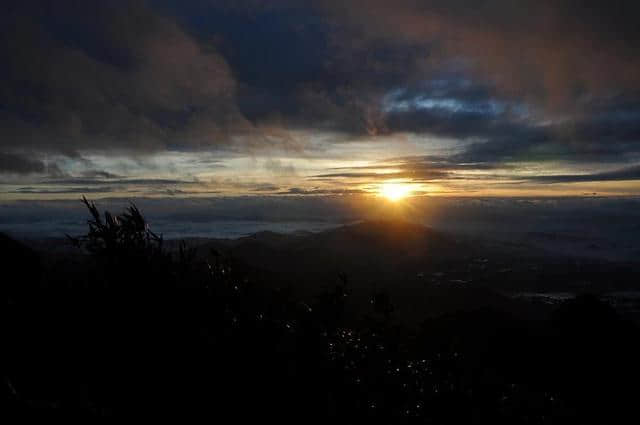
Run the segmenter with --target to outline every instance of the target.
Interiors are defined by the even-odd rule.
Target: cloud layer
[[[0,81],[0,172],[13,193],[60,192],[71,178],[76,184],[68,192],[102,186],[106,194],[126,185],[185,194],[195,190],[215,192],[215,188],[183,185],[236,178],[235,187],[257,192],[301,194],[354,193],[367,189],[362,184],[393,178],[444,185],[470,179],[520,181],[541,185],[576,182],[637,181],[640,155],[640,31],[636,21],[640,6],[632,1],[525,0],[521,1],[403,0],[240,1],[236,2],[117,1],[95,4],[73,1],[29,0],[9,3],[0,20]],[[189,163],[162,160],[169,170],[153,166],[154,158],[176,152],[215,156],[208,166],[196,159]],[[311,165],[310,158],[353,162],[344,167]],[[236,166],[239,157],[263,162],[262,175],[251,165]],[[124,157],[134,166],[125,167],[108,158]],[[412,142],[411,158],[398,159]]]

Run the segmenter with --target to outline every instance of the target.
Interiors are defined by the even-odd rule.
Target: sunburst
[[[378,189],[378,193],[383,197],[393,202],[396,202],[405,198],[411,195],[414,189],[413,185],[411,184],[395,182],[388,182],[380,185]]]

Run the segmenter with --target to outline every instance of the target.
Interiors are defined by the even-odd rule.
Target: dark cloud
[[[107,193],[116,191],[111,187],[78,187],[55,189],[50,189],[39,187],[23,187],[12,190],[10,193],[28,194],[74,194],[97,193]]]
[[[432,47],[429,51],[433,59],[446,62],[452,58],[462,58],[478,76],[497,85],[503,92],[557,106],[567,106],[586,91],[606,93],[610,90],[619,91],[630,87],[637,88],[640,81],[637,72],[639,61],[636,53],[640,45],[640,34],[636,20],[640,8],[634,0],[607,1],[595,0],[582,1],[568,0],[527,0],[515,2],[508,0],[490,0],[479,2],[471,2],[464,0],[430,0],[426,1],[404,0],[389,2],[382,0],[355,0],[349,1],[327,0],[321,2],[337,21],[347,21],[358,28],[367,39],[374,40],[384,39],[407,43],[429,40]]]
[[[514,167],[498,162],[459,162],[455,161],[456,157],[455,154],[449,157],[428,155],[426,156],[410,156],[406,157],[392,158],[385,160],[386,163],[391,163],[394,165],[388,165],[389,168],[401,168],[407,170],[493,170],[498,168],[503,169],[511,169]]]
[[[550,183],[561,183],[584,182],[613,181],[640,180],[640,166],[633,166],[611,171],[587,174],[546,175],[542,176],[528,177],[527,180],[532,181]]]
[[[4,17],[0,38],[0,59],[7,65],[1,72],[0,138],[2,145],[23,148],[30,147],[71,154],[76,150],[96,149],[105,150],[120,149],[144,151],[162,148],[177,138],[194,145],[215,145],[230,127],[242,128],[242,120],[232,100],[235,84],[230,70],[224,59],[211,48],[197,42],[168,18],[159,15],[140,2],[103,3],[27,1],[12,6]]]
[[[83,162],[84,151],[137,156],[165,150],[199,151],[212,149],[243,154],[260,150],[284,149],[299,152],[324,147],[309,142],[315,135],[335,134],[334,143],[402,133],[413,133],[464,141],[464,147],[441,160],[417,158],[396,164],[399,171],[383,176],[427,181],[456,177],[453,171],[504,168],[504,163],[536,161],[608,162],[627,167],[640,162],[640,31],[636,21],[640,7],[636,1],[558,0],[487,0],[475,3],[464,0],[339,0],[262,2],[257,0],[180,2],[171,0],[115,2],[25,0],[9,2],[0,18],[0,81],[0,151],[0,173],[60,175],[58,165],[42,160],[50,152]],[[133,180],[100,169],[50,183],[71,185],[182,184],[186,181]],[[353,169],[320,174],[315,179],[361,178],[380,179],[382,175],[371,170]],[[263,166],[275,175],[296,175],[293,165],[268,159]]]
[[[189,181],[174,179],[152,179],[154,178],[146,179],[135,178],[123,179],[100,179],[77,177],[54,179],[42,181],[43,184],[66,185],[103,185],[107,184],[112,185],[169,185],[192,184],[195,182]]]
[[[280,195],[316,195],[314,196],[323,195],[333,195],[331,196],[340,195],[355,195],[366,194],[367,192],[363,190],[359,189],[323,189],[321,188],[305,189],[297,187],[293,187],[288,190],[277,193]]]
[[[44,174],[59,175],[60,171],[55,164],[48,164],[43,161],[37,159],[33,159],[20,155],[0,152],[0,174],[5,173],[24,175],[25,174]]]
[[[430,181],[446,179],[451,177],[450,173],[445,171],[437,170],[422,169],[418,170],[407,169],[402,171],[386,173],[370,172],[347,172],[323,174],[312,176],[311,180],[321,179],[322,180],[339,178],[356,179],[365,179],[373,181],[396,179],[410,179],[414,181]]]
[[[273,192],[277,191],[281,188],[280,187],[272,184],[267,183],[263,183],[263,184],[256,185],[253,189],[250,189],[254,192]]]
[[[376,116],[373,94],[368,94],[365,87],[353,87],[361,70],[327,68],[332,60],[328,37],[332,28],[308,9],[286,7],[273,9],[259,7],[254,11],[209,3],[205,9],[179,3],[165,7],[153,7],[143,2],[101,3],[97,5],[69,1],[51,2],[42,0],[13,3],[4,17],[0,40],[0,60],[11,65],[0,71],[0,139],[5,146],[37,149],[73,155],[82,150],[129,150],[145,152],[173,147],[180,149],[259,149],[272,146],[295,148],[299,142],[291,139],[283,128],[326,128],[357,132],[374,131]]]
[[[450,94],[446,84],[439,83],[443,86],[437,91],[402,91],[388,103],[389,111],[386,118],[390,131],[423,133],[473,142],[461,153],[452,158],[459,162],[532,161],[560,160],[567,161],[637,161],[640,156],[640,102],[623,97],[612,98],[590,107],[587,111],[567,118],[541,120],[529,114],[526,107],[519,104],[497,101],[481,89],[471,86],[464,90],[453,87],[454,94]]]
[[[186,190],[167,188],[169,189],[153,190],[150,192],[153,194],[157,194],[171,196],[171,197],[176,196],[201,195],[212,195],[220,193],[220,191],[210,191],[212,190],[200,191]]]
[[[112,179],[121,178],[122,176],[112,173],[106,171],[96,170],[90,170],[82,173],[82,177],[86,178],[107,179]]]
[[[633,261],[637,259],[638,212],[640,208],[640,198],[609,198],[595,197],[547,198],[537,199],[531,198],[433,197],[415,197],[407,201],[407,219],[419,222],[437,230],[472,236],[486,237],[489,233],[493,239],[511,244],[518,243],[529,246],[537,235],[584,242],[571,247],[579,248],[592,243],[608,247],[597,251],[610,255],[622,255],[617,260]],[[218,237],[236,237],[264,230],[287,232],[301,229],[310,231],[361,220],[373,220],[382,218],[379,199],[356,196],[286,196],[223,198],[157,198],[135,199],[136,204],[145,215],[153,230],[168,239],[195,236]],[[80,199],[71,201],[36,201],[8,202],[0,200],[0,230],[18,236],[40,238],[49,236],[63,238],[65,234],[77,235],[86,234],[88,214]],[[129,206],[131,199],[105,199],[97,201],[98,209],[119,213]]]
[[[379,99],[388,89],[407,81],[407,75],[417,71],[421,47],[415,44],[399,46],[394,42],[383,40],[360,43],[357,35],[309,2],[286,1],[270,2],[242,1],[233,3],[212,1],[186,4],[164,1],[164,9],[201,37],[219,40],[219,51],[231,66],[238,83],[237,98],[239,109],[253,123],[268,123],[306,129],[336,129],[350,133],[378,133],[380,122]]]

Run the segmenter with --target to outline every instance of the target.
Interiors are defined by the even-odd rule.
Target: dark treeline
[[[329,418],[339,423],[456,423],[529,424],[552,423],[589,424],[618,423],[636,413],[640,367],[639,329],[596,298],[584,295],[562,304],[548,320],[523,320],[493,309],[463,311],[430,319],[417,326],[403,325],[396,317],[392,298],[384,292],[371,293],[369,312],[355,314],[347,308],[350,291],[348,276],[338,276],[315,296],[301,299],[286,288],[254,281],[244,265],[212,250],[206,259],[198,257],[186,246],[168,251],[161,237],[151,231],[134,205],[120,216],[102,215],[92,203],[86,202],[90,215],[88,235],[69,239],[78,249],[77,259],[53,266],[22,244],[0,234],[3,280],[7,293],[5,387],[11,415],[39,419],[108,417],[150,419],[185,419],[194,417],[237,422],[249,418],[276,418],[286,422],[306,423]]]

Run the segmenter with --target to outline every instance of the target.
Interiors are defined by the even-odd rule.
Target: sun
[[[413,189],[412,185],[408,184],[400,183],[384,183],[379,186],[379,194],[384,197],[391,201],[395,202],[405,198],[411,194]]]

